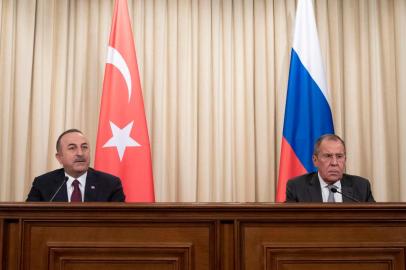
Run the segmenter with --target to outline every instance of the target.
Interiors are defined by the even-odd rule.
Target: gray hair
[[[326,140],[331,141],[340,141],[344,148],[345,153],[346,152],[346,148],[345,143],[340,137],[334,134],[325,134],[321,136],[317,139],[317,140],[314,146],[314,148],[313,155],[317,156],[319,153],[319,149],[322,142]]]

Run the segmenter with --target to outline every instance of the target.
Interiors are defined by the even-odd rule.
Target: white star
[[[130,123],[122,129],[121,129],[114,124],[114,123],[110,121],[110,125],[113,136],[103,145],[103,149],[105,147],[116,147],[119,155],[120,161],[122,161],[126,147],[137,147],[142,146],[132,138],[130,137],[131,129],[132,131],[133,122]]]

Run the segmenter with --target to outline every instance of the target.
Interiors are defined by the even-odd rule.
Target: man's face
[[[314,166],[318,168],[319,173],[325,182],[329,183],[333,183],[341,179],[343,175],[345,168],[346,159],[345,150],[343,144],[339,141],[325,140],[321,142],[319,149],[319,153],[317,155],[313,155],[313,160]]]
[[[73,177],[78,177],[83,174],[87,171],[90,163],[90,149],[88,141],[84,135],[80,133],[76,132],[71,132],[73,133],[68,133],[63,136],[60,141],[60,150],[56,153],[56,157],[61,165],[64,167],[66,173],[67,173]]]

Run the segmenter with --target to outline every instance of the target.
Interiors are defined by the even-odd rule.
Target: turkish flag
[[[95,157],[95,168],[120,177],[122,182],[127,202],[154,202],[154,189],[149,138],[145,114],[141,87],[131,26],[126,0],[116,0],[115,3],[104,78]]]

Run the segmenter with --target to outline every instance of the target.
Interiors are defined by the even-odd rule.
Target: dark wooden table
[[[217,269],[229,270],[233,269],[250,270],[263,269],[286,270],[405,270],[406,228],[406,204],[385,203],[367,204],[325,204],[203,203],[164,203],[146,204],[100,203],[72,204],[64,203],[0,203],[0,245],[1,269],[20,270],[121,270],[192,269],[196,270]]]

